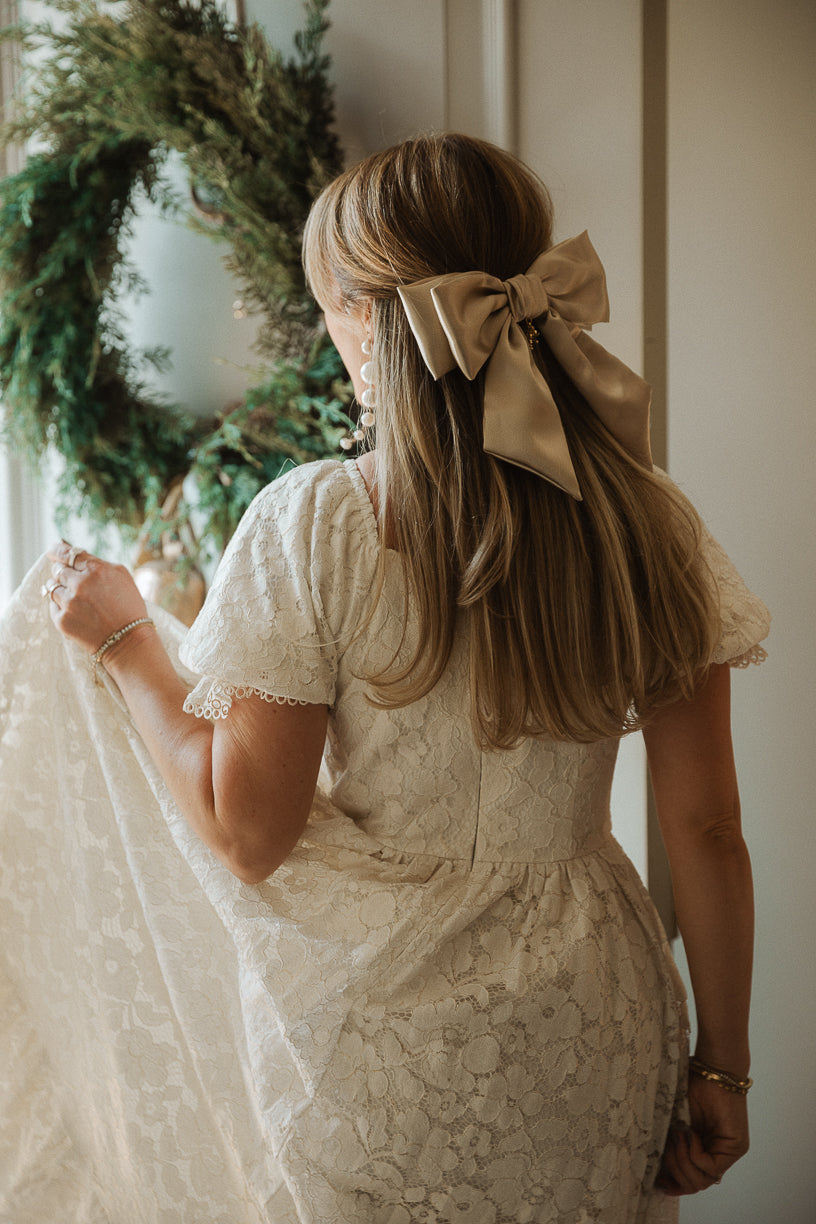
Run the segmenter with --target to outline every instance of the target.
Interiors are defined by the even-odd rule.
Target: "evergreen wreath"
[[[270,47],[260,27],[234,25],[212,0],[132,0],[103,9],[89,0],[56,0],[66,22],[9,28],[1,36],[37,53],[36,67],[25,78],[18,112],[2,131],[5,142],[42,141],[21,172],[0,183],[0,387],[6,411],[5,432],[16,447],[37,458],[51,444],[65,459],[59,502],[63,513],[80,510],[98,522],[136,531],[148,518],[159,532],[158,512],[171,486],[190,473],[196,481],[196,516],[205,548],[222,549],[252,497],[286,465],[337,454],[339,439],[348,432],[351,394],[340,360],[320,323],[319,313],[305,286],[299,253],[303,224],[315,193],[342,168],[326,57],[321,50],[329,0],[306,0],[306,25],[296,37],[296,56],[288,61]],[[171,149],[182,155],[199,209],[188,211],[191,225],[230,246],[224,262],[238,276],[245,308],[263,318],[256,347],[262,360],[261,381],[215,420],[199,420],[147,389],[149,366],[162,367],[167,351],[130,352],[116,305],[119,294],[142,286],[137,272],[123,263],[122,246],[140,192],[169,210],[180,208],[159,172]],[[176,527],[190,514],[182,502]]]

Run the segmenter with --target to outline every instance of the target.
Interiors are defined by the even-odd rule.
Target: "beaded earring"
[[[342,438],[339,445],[345,450],[350,450],[356,442],[364,440],[366,429],[374,425],[375,421],[374,409],[376,405],[373,383],[374,379],[374,365],[370,359],[371,351],[370,339],[366,338],[361,342],[362,353],[366,359],[361,367],[360,374],[362,380],[366,385],[360,397],[360,403],[364,410],[360,418],[360,425],[351,436]]]
[[[361,404],[365,410],[361,417],[361,423],[364,428],[372,427],[375,422],[374,409],[376,405],[373,385],[374,381],[374,366],[372,360],[368,359],[362,365],[360,373],[362,381],[367,384],[361,396]],[[365,339],[362,343],[362,351],[365,358],[370,358],[371,352],[370,339]]]

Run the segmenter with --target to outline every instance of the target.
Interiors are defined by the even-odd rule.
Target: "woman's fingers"
[[[49,549],[46,555],[52,561],[51,570],[51,580],[43,587],[43,593],[50,596],[52,618],[59,625],[59,616],[76,593],[80,580],[88,574],[87,560],[95,560],[86,552],[61,539]]]
[[[686,1128],[674,1127],[670,1133],[656,1185],[670,1195],[686,1195],[700,1192],[719,1182],[722,1172],[717,1161],[705,1152],[699,1139],[693,1132]]]
[[[62,634],[74,640],[90,652],[98,649],[108,636],[132,621],[145,615],[145,603],[126,567],[105,561],[61,539],[47,554],[52,562],[52,578],[43,586],[43,594],[49,597],[51,618]]]
[[[52,578],[57,585],[66,589],[70,588],[72,584],[72,571],[59,561],[55,561],[52,565],[51,570]]]
[[[656,1184],[668,1194],[688,1194],[698,1192],[718,1183],[735,1162],[749,1149],[749,1134],[747,1109],[745,1096],[726,1092],[718,1085],[694,1076],[689,1081],[690,1126],[675,1125],[670,1130],[663,1161]]]
[[[65,539],[61,539],[49,549],[47,554],[53,561],[71,569],[81,570],[86,567],[87,560],[92,559],[90,554],[80,547],[71,544]]]

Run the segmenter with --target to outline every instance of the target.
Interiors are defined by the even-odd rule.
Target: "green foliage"
[[[321,49],[328,0],[308,0],[295,58],[286,60],[268,44],[260,28],[237,29],[212,0],[192,6],[180,0],[134,0],[104,11],[86,0],[58,0],[67,20],[58,30],[44,24],[3,33],[37,53],[18,112],[2,133],[6,141],[37,140],[44,150],[29,157],[23,170],[0,184],[0,386],[7,412],[6,429],[15,443],[35,455],[51,444],[65,457],[64,504],[135,529],[157,508],[173,481],[189,471],[195,476],[207,544],[221,548],[253,494],[284,465],[336,453],[339,437],[347,431],[350,390],[304,283],[300,254],[302,227],[314,195],[341,168],[326,58]],[[225,262],[239,279],[245,304],[263,319],[257,347],[264,368],[242,404],[210,422],[197,421],[145,389],[147,371],[161,356],[129,351],[115,307],[118,296],[140,278],[122,262],[122,248],[138,192],[170,209],[179,207],[161,178],[161,166],[170,149],[181,153],[203,212],[188,216],[193,226],[226,246]]]

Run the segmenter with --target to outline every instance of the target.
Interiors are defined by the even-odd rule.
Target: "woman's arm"
[[[213,725],[182,710],[187,692],[152,626],[139,626],[106,652],[101,662],[117,684],[153,760],[189,824],[228,869],[245,882],[256,883],[268,877],[290,853],[303,831],[312,802],[325,740],[327,717],[326,705],[291,706],[265,702],[255,695],[235,701],[228,716]],[[128,570],[82,553],[74,570],[64,566],[69,546],[60,543],[50,554],[59,566],[60,585],[51,604],[53,620],[62,633],[92,653],[112,632],[145,615],[145,604]]]
[[[730,669],[725,665],[713,665],[703,686],[691,701],[677,701],[659,712],[644,731],[650,773],[671,870],[678,924],[687,954],[699,1033],[695,1051],[697,1058],[740,1079],[747,1077],[750,1060],[748,1031],[753,939],[753,896],[750,861],[741,830],[739,800],[730,729]],[[664,1187],[675,1193],[690,1193],[712,1184],[749,1148],[746,1098],[692,1075],[689,1086],[692,1132],[673,1134],[664,1163]]]

